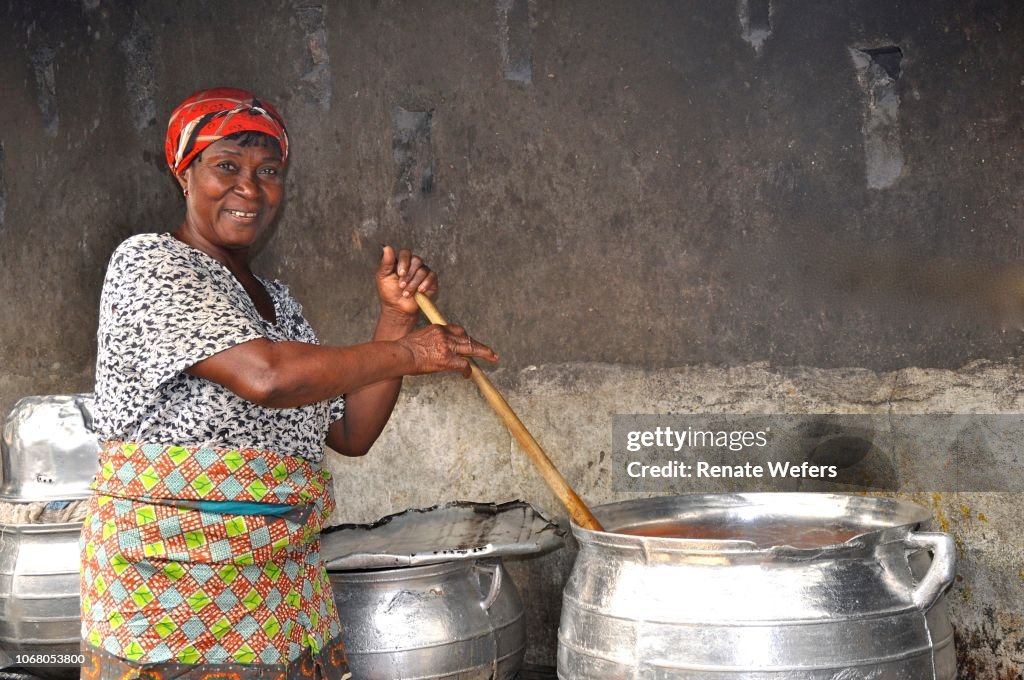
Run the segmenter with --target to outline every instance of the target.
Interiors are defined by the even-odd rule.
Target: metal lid
[[[540,553],[563,546],[566,532],[531,505],[520,500],[499,504],[457,501],[424,509],[411,509],[384,517],[370,524],[346,524],[324,528],[321,539],[321,555],[328,571],[338,571],[424,565],[444,562]]]
[[[96,473],[99,445],[92,427],[93,394],[28,396],[17,402],[5,422],[0,450],[0,502],[27,502],[82,499],[90,495],[89,485]]]

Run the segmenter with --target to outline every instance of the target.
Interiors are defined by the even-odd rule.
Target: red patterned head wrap
[[[275,108],[268,103],[259,100],[251,93],[237,88],[214,88],[194,93],[180,104],[170,115],[165,143],[166,161],[175,175],[181,174],[198,154],[210,145],[223,138],[239,132],[248,131],[262,132],[278,140],[281,147],[283,161],[287,162],[288,150],[288,138],[283,120]]]

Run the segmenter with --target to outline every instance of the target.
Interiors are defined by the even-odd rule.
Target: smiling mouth
[[[225,211],[230,215],[237,218],[249,220],[254,219],[258,216],[258,212],[249,212],[229,209]]]

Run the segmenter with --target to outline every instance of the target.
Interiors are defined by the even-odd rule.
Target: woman
[[[495,361],[496,355],[456,326],[415,328],[418,315],[413,293],[436,294],[438,277],[417,256],[385,246],[375,277],[381,310],[371,342],[348,347],[321,346],[284,284],[257,277],[250,268],[250,248],[272,225],[283,197],[290,140],[275,108],[242,90],[221,88],[194,93],[171,114],[165,148],[167,161],[185,196],[185,217],[174,233],[134,235],[117,248],[110,261],[101,300],[96,377],[96,428],[105,442],[82,534],[83,677],[348,677],[337,612],[319,555],[319,530],[334,506],[330,474],[321,467],[324,443],[344,455],[363,456],[378,437],[394,407],[404,375],[460,370],[468,376],[470,356]]]

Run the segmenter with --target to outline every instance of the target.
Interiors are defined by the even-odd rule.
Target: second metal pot
[[[343,627],[343,637],[352,673],[361,680],[430,679],[461,680],[512,680],[520,670],[525,649],[525,628],[523,606],[517,590],[499,560],[450,562],[424,566],[364,571],[330,572],[329,576]]]

